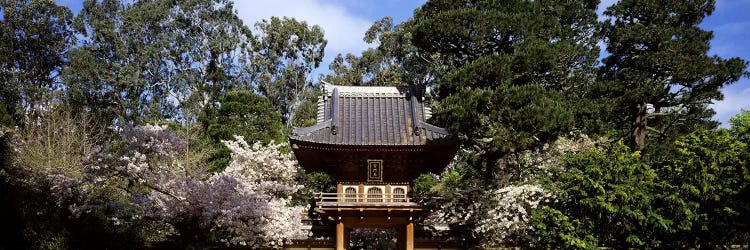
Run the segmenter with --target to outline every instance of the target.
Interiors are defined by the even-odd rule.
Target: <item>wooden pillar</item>
[[[414,226],[413,222],[410,221],[406,226],[405,232],[406,250],[413,250],[414,248]]]
[[[340,194],[344,193],[343,186],[341,183],[337,183],[336,188],[337,192],[336,190],[337,195],[336,195],[338,199],[336,200],[339,202],[344,202],[344,200],[342,196]]]
[[[399,228],[398,233],[398,242],[397,240],[398,248],[400,250],[413,250],[414,248],[414,226],[413,222],[409,222],[409,223]]]
[[[384,192],[385,193],[383,202],[390,202],[394,201],[391,199],[393,198],[391,194],[391,186],[390,184],[386,184],[386,186]]]
[[[336,227],[336,250],[344,250],[346,249],[345,242],[345,237],[346,239],[345,232],[345,228],[343,222],[339,222]]]
[[[365,196],[365,191],[364,184],[360,183],[359,186],[358,198],[358,202],[365,202],[364,198]]]

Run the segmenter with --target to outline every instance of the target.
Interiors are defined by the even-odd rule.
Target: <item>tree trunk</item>
[[[643,104],[639,104],[636,108],[637,109],[637,113],[633,120],[633,127],[631,137],[632,142],[632,146],[641,151],[645,146],[646,137],[647,133],[647,106],[644,102]]]

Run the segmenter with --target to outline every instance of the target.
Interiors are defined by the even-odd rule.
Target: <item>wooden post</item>
[[[392,194],[391,189],[392,188],[390,184],[386,184],[385,191],[384,189],[385,193],[384,198],[386,198],[382,201],[387,202],[392,202],[393,200],[392,201],[393,196],[390,194]]]
[[[364,184],[360,183],[359,185],[358,200],[359,203],[365,202],[364,197],[365,191]]]
[[[414,226],[413,222],[410,221],[406,226],[405,235],[405,249],[408,250],[413,250],[414,248]]]
[[[340,221],[337,225],[336,228],[336,250],[344,250],[346,249],[345,244],[345,232],[344,234],[345,228],[343,222]]]
[[[398,231],[398,239],[397,243],[398,247],[399,250],[413,250],[414,248],[414,226],[413,222],[409,222],[409,223],[405,225],[400,227]]]
[[[336,194],[337,192],[337,197],[336,201],[340,203],[344,202],[344,197],[343,197],[340,195],[344,193],[343,186],[341,183],[337,183],[336,190],[337,188]]]

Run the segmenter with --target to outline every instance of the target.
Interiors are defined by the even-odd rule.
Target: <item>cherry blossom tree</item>
[[[250,144],[239,135],[233,140],[223,142],[232,152],[232,162],[223,172],[209,174],[204,171],[192,171],[185,167],[178,153],[188,145],[183,138],[177,136],[164,125],[146,125],[142,126],[125,126],[120,129],[122,142],[106,149],[102,148],[92,155],[80,178],[71,178],[64,176],[51,176],[60,197],[76,200],[69,207],[75,216],[107,207],[114,224],[135,220],[147,220],[161,230],[158,234],[182,239],[197,238],[210,234],[227,245],[239,245],[257,248],[281,248],[292,238],[303,234],[300,216],[305,208],[291,206],[291,196],[302,187],[296,183],[299,166],[289,155],[280,149],[287,145],[271,143],[267,145],[259,143]],[[107,193],[108,197],[101,197],[100,193]]]

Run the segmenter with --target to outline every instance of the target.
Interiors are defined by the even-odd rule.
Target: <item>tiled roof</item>
[[[344,145],[424,145],[429,143],[442,141],[451,137],[447,130],[430,124],[426,122],[431,114],[428,106],[423,103],[421,94],[413,88],[407,87],[365,87],[339,86],[327,84],[324,88],[324,95],[319,99],[318,112],[318,122],[315,126],[300,128],[294,128],[290,136],[292,140],[323,144]]]

